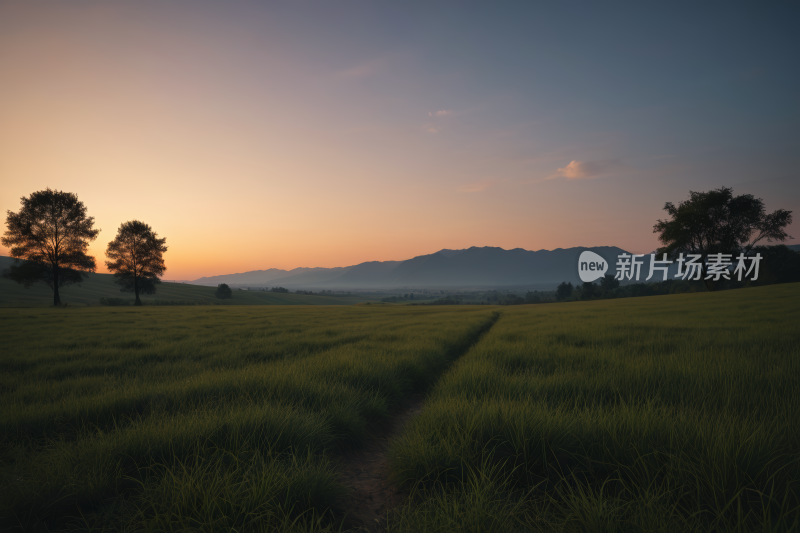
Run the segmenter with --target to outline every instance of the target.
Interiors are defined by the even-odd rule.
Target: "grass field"
[[[311,308],[263,307],[102,308],[2,310],[0,314],[6,335],[0,365],[0,428],[3,472],[0,493],[0,513],[6,527],[17,521],[32,527],[41,519],[51,525],[69,524],[99,527],[123,524],[145,530],[314,530],[344,516],[344,489],[338,484],[331,452],[362,443],[368,426],[382,423],[415,391],[425,390],[497,317],[488,310],[475,308],[444,312],[424,309],[345,307]]]
[[[505,311],[495,327],[438,382],[422,413],[392,446],[392,467],[398,482],[416,491],[416,501],[393,517],[396,531],[507,531],[516,530],[603,531],[798,531],[800,521],[800,284],[723,292],[655,297],[554,306],[533,306]]]
[[[310,531],[347,529],[348,492],[338,479],[337,452],[362,446],[371,429],[386,423],[414,391],[430,391],[422,412],[391,445],[393,479],[413,492],[408,504],[389,515],[389,531],[678,531],[797,531],[800,469],[800,284],[724,292],[501,308],[483,306],[191,307],[1,309],[4,336],[0,369],[0,530],[15,524],[87,531]]]

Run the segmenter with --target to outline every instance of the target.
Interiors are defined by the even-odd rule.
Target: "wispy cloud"
[[[583,179],[591,179],[599,177],[612,171],[620,167],[620,162],[617,158],[612,160],[601,160],[581,162],[577,160],[572,160],[569,164],[562,168],[557,168],[557,172],[547,178],[550,179],[564,178],[568,180]]]
[[[426,131],[430,133],[439,133],[442,129],[441,123],[437,124],[436,122],[428,122],[423,126]],[[429,111],[427,116],[434,118],[434,119],[449,116],[455,113],[451,110],[440,110],[435,112]]]

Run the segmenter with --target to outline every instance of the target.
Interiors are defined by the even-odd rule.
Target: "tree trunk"
[[[141,306],[142,304],[139,297],[138,278],[136,277],[135,276],[134,281],[135,302],[134,305],[137,306]]]
[[[60,296],[59,291],[58,266],[53,264],[53,279],[54,301],[54,306],[60,306],[61,304]]]

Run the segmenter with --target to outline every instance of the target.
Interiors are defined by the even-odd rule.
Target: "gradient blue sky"
[[[489,246],[533,248],[612,245],[643,253],[658,246],[652,228],[666,201],[681,202],[690,192],[726,186],[764,198],[768,210],[786,208],[800,215],[800,90],[798,4],[663,2],[564,2],[536,3],[396,2],[0,1],[0,209],[17,211],[20,197],[47,186],[77,193],[103,230],[92,249],[101,264],[105,247],[124,220],[142,219],[168,239],[167,280],[275,267],[342,266],[369,260],[403,259],[445,248]]]

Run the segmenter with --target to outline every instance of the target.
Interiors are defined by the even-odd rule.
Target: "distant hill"
[[[215,285],[223,282],[232,285],[259,287],[282,286],[291,289],[335,289],[339,290],[360,289],[431,288],[453,289],[519,287],[550,289],[563,281],[580,283],[577,267],[578,258],[583,251],[590,250],[605,258],[609,265],[609,273],[615,274],[618,255],[627,251],[616,247],[603,246],[599,247],[578,247],[563,249],[530,251],[519,248],[508,250],[496,247],[474,247],[458,250],[444,249],[432,254],[419,256],[403,261],[367,262],[352,266],[335,268],[299,268],[287,272],[274,269],[237,274],[200,278],[193,283]],[[645,255],[639,281],[644,281],[649,273],[649,255]],[[670,270],[670,278],[678,269],[674,263]],[[789,245],[792,250],[800,251],[800,245]],[[276,278],[276,273],[284,274]]]
[[[510,250],[492,247],[472,247],[456,255],[438,253],[412,259],[393,271],[393,282],[398,285],[421,286],[447,285],[464,286],[480,285],[491,286],[538,284],[556,284],[562,281],[578,281],[577,268],[578,256],[585,250],[590,250],[603,257],[612,265],[616,262],[616,256],[624,251],[615,247],[578,248],[532,251],[519,248]]]
[[[296,269],[281,277],[272,277],[275,269],[238,274],[201,278],[193,283],[227,283],[231,285],[268,286],[281,286],[292,289],[383,289],[407,287],[412,288],[485,288],[521,286],[535,287],[543,289],[552,288],[562,281],[579,282],[577,262],[581,252],[591,250],[605,258],[610,266],[610,272],[614,271],[617,256],[625,251],[616,247],[578,247],[565,249],[530,251],[519,248],[510,250],[494,247],[473,247],[468,249],[456,250],[445,249],[435,253],[416,257],[405,261],[366,262],[350,267],[326,269]],[[259,283],[247,279],[267,279],[263,273],[270,273],[267,282]],[[649,268],[649,258],[645,258],[645,268]]]
[[[216,286],[221,283],[254,284],[262,284],[267,283],[273,279],[288,275],[289,271],[273,268],[265,270],[250,271],[242,273],[202,277],[192,282],[196,284],[205,285]],[[302,271],[310,269],[299,268],[295,271]]]
[[[214,287],[191,284],[162,282],[158,287],[156,295],[140,297],[146,305],[157,300],[175,303],[179,302],[190,305],[211,303],[229,305],[350,305],[376,298],[371,295],[347,295],[343,294],[325,295],[308,295],[234,290],[232,299],[219,300],[214,297]],[[100,305],[100,298],[119,298],[133,300],[133,294],[121,292],[112,275],[95,273],[89,275],[88,279],[79,286],[75,285],[60,289],[61,301],[71,306]],[[39,283],[27,289],[13,281],[0,277],[0,307],[44,307],[52,305],[53,292],[43,284]],[[13,264],[13,258],[0,255],[0,271]]]
[[[337,277],[353,267],[336,267],[334,268],[299,268],[288,271],[286,276],[275,278],[269,282],[269,286],[289,286],[294,287],[305,286]],[[233,285],[239,283],[238,281],[232,281]]]

